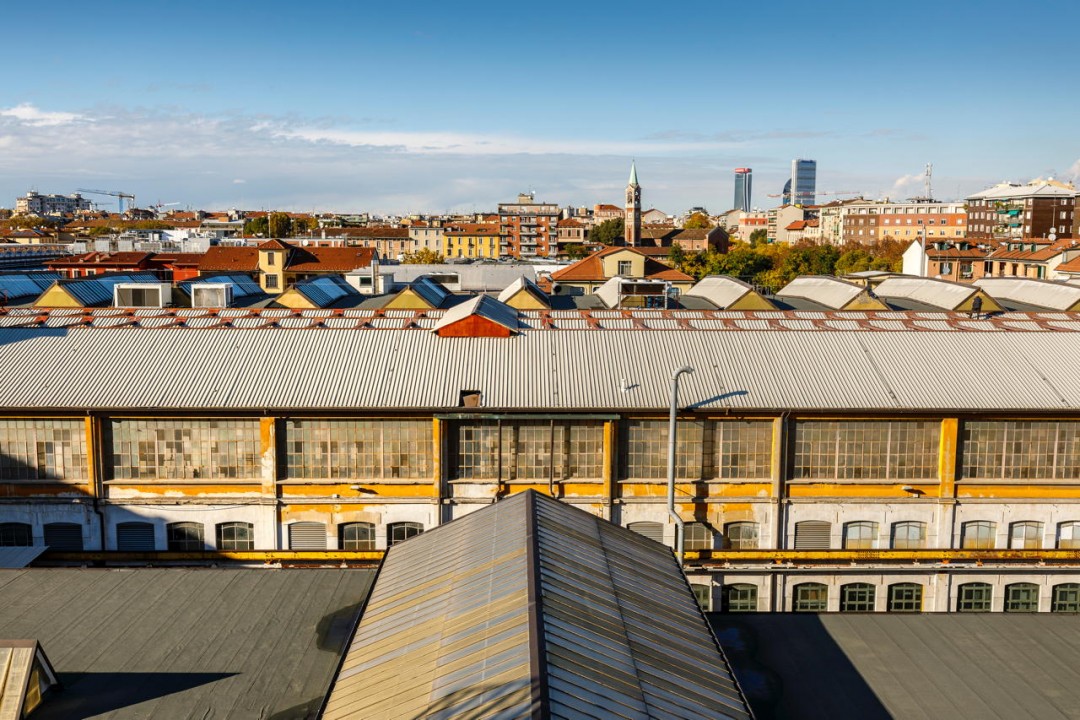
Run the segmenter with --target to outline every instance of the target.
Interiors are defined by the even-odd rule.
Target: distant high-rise
[[[749,213],[751,206],[751,194],[752,172],[752,168],[735,168],[735,182],[734,209]]]
[[[790,204],[807,206],[816,204],[816,160],[794,159],[791,167]]]

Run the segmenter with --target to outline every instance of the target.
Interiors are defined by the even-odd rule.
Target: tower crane
[[[124,213],[124,200],[127,199],[131,201],[129,206],[134,206],[135,196],[129,193],[121,191],[110,191],[90,189],[77,189],[79,192],[102,195],[112,196],[118,198],[118,204],[120,214]]]
[[[816,196],[832,196],[851,195],[862,196],[865,194],[861,191],[825,191],[815,193]],[[783,194],[767,194],[767,197],[774,198],[783,197]]]

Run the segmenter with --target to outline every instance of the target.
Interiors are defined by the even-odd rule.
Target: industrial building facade
[[[335,560],[374,559],[388,546],[528,488],[548,494],[673,546],[676,533],[665,506],[667,375],[683,361],[696,366],[681,395],[677,442],[677,510],[686,524],[687,573],[706,606],[729,611],[1080,611],[1080,384],[1059,357],[1074,357],[1080,345],[1075,316],[1014,314],[978,321],[950,313],[848,313],[841,321],[826,313],[612,312],[607,320],[575,327],[579,314],[517,313],[520,325],[510,337],[441,337],[430,330],[442,311],[400,311],[400,324],[337,330],[326,316],[318,328],[291,329],[288,320],[320,319],[310,313],[280,313],[274,327],[246,325],[240,312],[229,327],[156,327],[150,310],[141,327],[110,328],[110,314],[90,315],[90,326],[56,327],[64,315],[44,319],[11,311],[0,320],[33,324],[0,330],[0,360],[30,370],[5,384],[6,405],[0,418],[0,545],[48,545],[53,551],[226,552],[245,560],[296,550]],[[971,370],[971,356],[998,370],[993,381]],[[49,373],[44,356],[64,366]]]

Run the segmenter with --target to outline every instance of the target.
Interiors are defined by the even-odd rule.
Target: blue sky
[[[902,197],[920,193],[923,165],[933,161],[935,195],[958,198],[995,182],[1051,175],[1068,179],[1080,174],[1080,144],[1074,31],[1080,18],[1080,3],[921,2],[893,3],[826,2],[536,3],[215,2],[106,2],[89,5],[62,0],[42,6],[20,3],[5,9],[5,39],[4,81],[0,86],[0,207],[28,189],[67,193],[84,186],[134,192],[140,203],[177,202],[185,206],[422,212],[485,209],[530,189],[543,201],[579,205],[621,201],[629,163],[636,157],[646,205],[676,213],[698,204],[717,212],[731,207],[734,166],[754,167],[754,204],[772,206],[793,156],[818,160],[818,189]]]

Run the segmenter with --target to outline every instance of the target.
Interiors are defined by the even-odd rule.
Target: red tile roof
[[[198,266],[200,273],[211,271],[219,271],[258,272],[258,249],[254,247],[233,247],[213,246],[204,255]]]
[[[630,252],[643,256],[645,260],[645,279],[665,280],[677,282],[693,282],[693,278],[686,274],[662,264],[637,248],[618,246],[612,246],[597,252],[567,267],[554,272],[550,276],[552,281],[564,281],[603,282],[610,278],[603,273],[602,258],[617,252]]]

